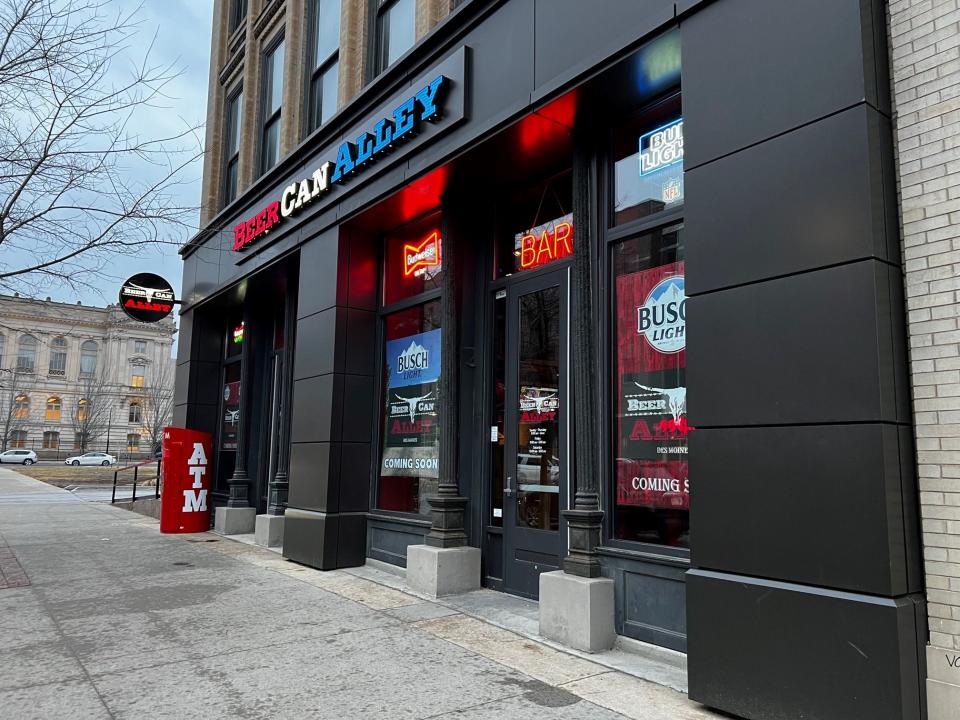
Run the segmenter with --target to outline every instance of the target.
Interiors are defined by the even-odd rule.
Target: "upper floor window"
[[[378,74],[391,65],[415,43],[415,0],[379,0],[376,16],[375,70]]]
[[[145,354],[147,350],[147,344],[145,340],[134,340],[134,353],[139,354]]]
[[[137,388],[143,388],[145,384],[145,367],[142,365],[135,365],[137,364],[131,366],[131,386]]]
[[[261,161],[260,166],[261,174],[266,172],[280,160],[280,139],[283,84],[284,43],[282,39],[266,54],[263,66],[263,125],[261,143]]]
[[[232,0],[230,11],[230,22],[229,26],[231,34],[242,24],[246,17],[248,4],[247,0]]]
[[[310,86],[308,121],[311,132],[327,121],[336,112],[339,76],[338,69],[340,33],[341,0],[313,0],[313,31],[314,35],[312,67]]]
[[[228,98],[226,113],[224,186],[223,203],[225,207],[236,198],[238,191],[238,177],[242,116],[243,94],[242,89],[238,89]]]
[[[97,368],[98,346],[95,341],[89,340],[81,344],[80,367],[80,376],[90,376],[94,374]]]
[[[17,372],[33,373],[35,371],[37,348],[37,340],[33,336],[25,335],[20,338],[18,345],[18,351],[16,369]]]
[[[5,352],[6,336],[0,333],[0,368],[4,367],[3,366],[3,359]]]
[[[67,342],[65,338],[61,337],[57,337],[51,342],[48,374],[54,376],[63,376],[66,374],[67,348]]]
[[[29,417],[30,409],[30,399],[28,395],[24,394],[18,394],[14,400],[14,417],[17,419],[25,419]]]
[[[60,397],[52,396],[47,399],[45,418],[48,421],[58,422],[61,420],[62,410],[62,402]]]
[[[128,418],[130,423],[142,423],[142,406],[137,402],[132,402],[129,406]]]

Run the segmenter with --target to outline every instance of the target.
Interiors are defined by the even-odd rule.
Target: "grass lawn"
[[[115,467],[50,465],[37,464],[30,466],[8,466],[17,472],[61,488],[73,485],[112,485]],[[155,481],[156,469],[156,463],[151,463],[140,467],[138,474],[138,485],[153,485]],[[129,485],[133,483],[133,469],[121,472],[118,477],[118,484]]]

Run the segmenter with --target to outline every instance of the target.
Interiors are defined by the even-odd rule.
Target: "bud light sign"
[[[675,353],[685,349],[685,277],[681,274],[667,277],[658,283],[650,292],[643,305],[637,308],[637,332],[643,335],[653,348],[662,353]]]

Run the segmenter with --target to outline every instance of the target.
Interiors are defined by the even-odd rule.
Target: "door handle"
[[[513,481],[513,477],[508,475],[506,478],[506,485],[504,489],[504,496],[510,496],[513,494],[514,490],[512,486]]]

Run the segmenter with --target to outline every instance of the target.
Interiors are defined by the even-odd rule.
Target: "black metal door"
[[[507,365],[504,439],[505,443],[505,480],[503,506],[504,588],[509,592],[533,598],[538,597],[540,573],[559,569],[566,542],[566,527],[560,512],[567,507],[567,477],[569,397],[567,389],[568,343],[568,274],[566,268],[513,283],[507,289]]]

